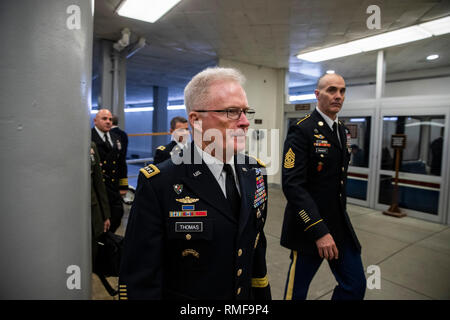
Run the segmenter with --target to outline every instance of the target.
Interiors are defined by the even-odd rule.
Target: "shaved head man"
[[[350,157],[347,138],[349,131],[342,122],[337,119],[344,102],[346,88],[344,78],[337,74],[327,74],[319,78],[315,92],[317,106],[314,111],[290,127],[284,146],[284,162],[282,174],[283,191],[288,201],[285,211],[281,239],[281,245],[292,250],[291,255],[292,263],[286,284],[285,299],[300,300],[306,299],[310,283],[324,259],[327,260],[338,284],[335,288],[332,296],[332,300],[356,300],[363,299],[366,287],[365,275],[361,260],[361,247],[346,210],[346,192],[347,170]]]
[[[319,79],[317,86],[314,92],[316,96],[317,100],[317,106],[319,110],[333,120],[335,120],[338,112],[341,110],[343,103],[345,99],[345,93],[346,89],[345,84],[343,77],[337,74],[326,74]]]
[[[109,132],[112,126],[112,116],[111,112],[107,109],[100,109],[96,115],[94,119],[94,123],[96,127],[104,133]]]
[[[94,119],[94,126],[91,131],[91,138],[97,147],[101,162],[103,178],[107,191],[109,203],[111,211],[111,222],[110,231],[115,232],[120,225],[123,214],[122,196],[125,195],[128,189],[127,170],[126,160],[121,141],[119,136],[111,131],[112,123],[112,113],[106,109],[100,109]]]

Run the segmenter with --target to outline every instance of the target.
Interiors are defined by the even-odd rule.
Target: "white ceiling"
[[[290,70],[290,86],[306,86],[315,83],[318,77],[328,69],[334,69],[348,80],[355,79],[375,79],[376,51],[318,63],[310,63],[296,59],[296,54],[353,40],[450,15],[450,0],[338,0],[184,0],[158,21],[152,24],[118,16],[114,11],[121,0],[96,0],[94,30],[96,39],[119,40],[123,27],[128,27],[132,32],[133,41],[142,36],[146,38],[148,45],[128,60],[127,89],[127,100],[151,99],[151,86],[167,86],[172,97],[182,96],[182,89],[191,77],[206,66],[213,65],[220,58],[276,68],[285,68]],[[433,70],[433,75],[447,75],[450,69],[450,35],[443,35],[386,50],[387,74],[401,73],[406,77],[416,75],[418,70]],[[366,13],[367,6],[376,4],[381,8],[381,30],[369,30],[365,24],[370,14]],[[440,59],[428,63],[424,58],[431,53],[440,53]],[[94,53],[94,74],[97,70],[98,58]]]

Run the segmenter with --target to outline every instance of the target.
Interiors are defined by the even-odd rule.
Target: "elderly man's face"
[[[346,88],[344,79],[337,75],[331,74],[326,76],[321,80],[319,88],[315,90],[315,94],[318,101],[318,108],[324,113],[332,119],[336,119],[336,114],[341,110],[345,97],[345,92]]]
[[[110,111],[105,109],[104,109],[99,110],[99,111],[94,119],[94,123],[97,128],[103,132],[107,132],[110,131],[112,124],[112,115]]]
[[[245,140],[249,125],[250,124],[244,113],[241,114],[240,119],[229,119],[226,112],[208,112],[199,114],[199,118],[202,122],[202,130],[204,139],[203,144],[203,148],[210,143],[208,135],[208,130],[213,129],[220,131],[222,137],[221,141],[214,137],[215,147],[223,152],[223,160],[226,161],[225,157],[228,149],[228,155],[237,153],[245,149]],[[235,107],[245,110],[249,108],[245,92],[239,83],[232,81],[220,81],[212,84],[209,88],[209,102],[201,109],[208,110],[224,110],[228,108]]]

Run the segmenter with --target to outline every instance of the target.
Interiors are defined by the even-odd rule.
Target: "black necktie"
[[[113,148],[112,147],[110,142],[108,138],[108,136],[105,132],[104,138],[105,136],[105,141],[108,148],[109,149]]]
[[[237,220],[238,220],[239,215],[240,211],[240,206],[241,200],[237,189],[235,180],[232,168],[229,164],[225,164],[224,166],[224,170],[226,173],[226,192],[227,198],[230,203],[233,212]]]
[[[340,147],[341,147],[341,143],[339,139],[338,127],[336,122],[334,122],[333,125],[333,134]]]

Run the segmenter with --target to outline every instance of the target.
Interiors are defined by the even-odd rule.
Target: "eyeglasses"
[[[254,117],[255,113],[256,113],[254,109],[244,109],[233,107],[222,110],[195,110],[193,111],[200,112],[213,112],[226,113],[228,118],[232,120],[236,120],[240,119],[241,116],[243,112],[248,120],[252,120]]]

